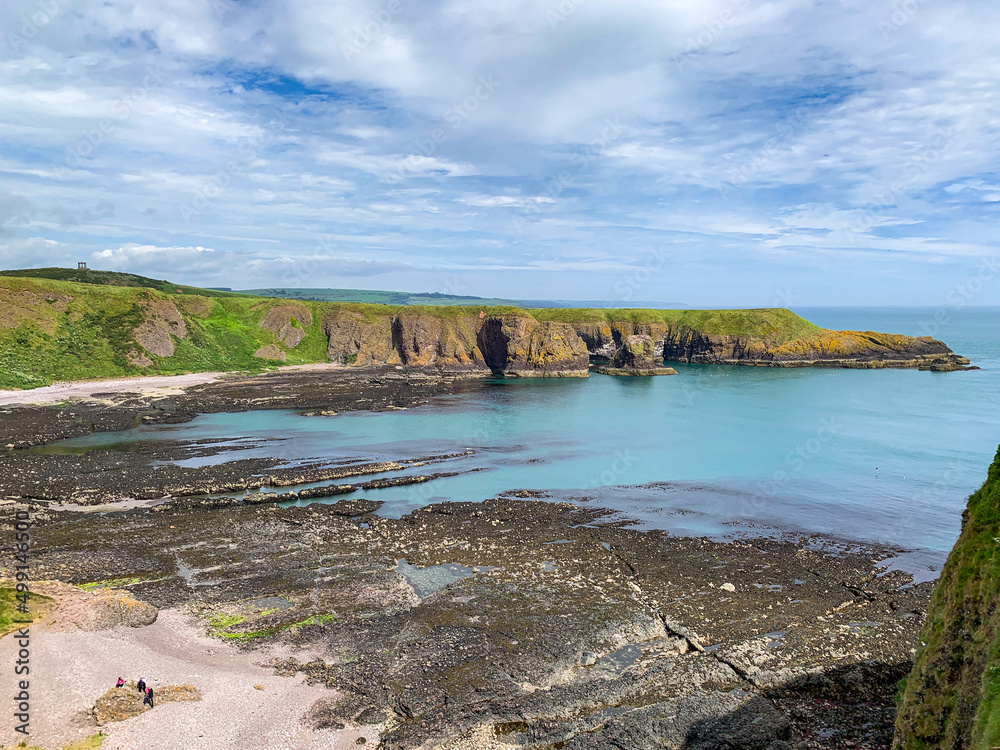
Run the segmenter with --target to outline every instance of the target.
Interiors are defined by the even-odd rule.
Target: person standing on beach
[[[152,710],[154,703],[154,693],[151,686],[146,689],[145,697],[143,701],[144,706],[147,702]]]
[[[146,684],[144,680],[144,677],[140,677],[140,678],[137,684],[137,688],[140,693],[145,693]]]

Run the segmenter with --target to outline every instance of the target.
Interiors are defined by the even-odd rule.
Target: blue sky
[[[204,285],[240,288],[282,286],[378,288],[510,297],[675,302],[696,306],[1000,304],[996,238],[1000,205],[1000,49],[995,40],[1000,8],[996,3],[931,0],[703,0],[442,0],[13,0],[0,7],[0,264],[6,267],[88,264]]]

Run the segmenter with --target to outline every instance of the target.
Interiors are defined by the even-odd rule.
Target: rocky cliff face
[[[768,336],[748,336],[708,333],[687,327],[662,324],[640,324],[624,322],[573,324],[574,329],[586,343],[593,357],[610,361],[621,354],[624,343],[630,336],[647,336],[653,341],[653,357],[661,361],[712,364],[729,364],[784,367],[809,366],[826,366],[859,368],[916,367],[941,371],[963,369],[970,361],[958,356],[942,342],[926,337],[917,338],[884,333],[822,330],[812,336],[785,341],[780,341]]]
[[[568,324],[537,321],[527,315],[439,317],[419,314],[371,315],[338,307],[328,312],[323,320],[323,329],[329,340],[328,353],[329,361],[356,366],[400,365],[432,368],[473,375],[542,376],[587,376],[589,355],[585,344]]]
[[[300,304],[275,305],[269,309],[260,323],[260,327],[275,334],[280,341],[290,347],[296,347],[306,336],[305,328],[312,324],[313,320],[312,314],[307,306]]]
[[[143,319],[132,331],[135,342],[143,351],[139,351],[134,348],[126,354],[127,360],[143,368],[152,364],[148,354],[152,354],[162,357],[172,357],[175,351],[175,339],[185,339],[188,335],[186,323],[181,313],[172,301],[161,299],[148,299],[141,302],[138,307]]]
[[[999,450],[983,487],[969,498],[961,534],[947,561],[934,593],[920,640],[923,645],[916,657],[913,669],[907,680],[897,719],[894,746],[897,750],[921,750],[928,748],[983,750],[1000,746],[1000,535],[1000,454]]]
[[[477,342],[487,364],[494,374],[511,374],[519,376],[584,376],[588,375],[589,355],[586,345],[570,326],[564,323],[540,322],[528,317],[515,316],[485,317],[477,337]]]
[[[839,332],[822,330],[807,338],[782,341],[766,336],[745,336],[714,334],[664,323],[637,323],[625,321],[582,323],[539,321],[527,314],[438,316],[420,313],[380,314],[339,307],[329,310],[323,319],[323,329],[329,340],[328,355],[330,361],[353,366],[393,366],[428,367],[471,375],[544,376],[586,376],[590,360],[600,364],[609,374],[670,374],[663,361],[788,367],[797,366],[832,366],[865,368],[898,367],[922,367],[926,369],[957,369],[969,363],[937,340],[867,332]]]
[[[737,336],[708,335],[687,329],[669,330],[664,343],[664,355],[666,359],[699,363],[720,363],[774,366],[815,366],[819,365],[868,368],[889,367],[915,367],[941,359],[954,359],[954,365],[967,365],[969,361],[958,357],[943,343],[926,337],[917,338],[872,332],[836,331],[822,331],[814,337],[775,344],[766,340]]]
[[[96,379],[141,374],[261,369],[268,361],[299,365],[327,362],[356,367],[398,367],[426,369],[468,376],[587,376],[591,363],[615,374],[652,374],[669,361],[775,366],[908,367],[940,371],[959,369],[969,364],[937,340],[873,333],[825,331],[787,310],[627,310],[392,307],[239,296],[160,292],[143,287],[110,289],[102,285],[2,276],[0,280],[0,387],[35,387],[60,379]]]

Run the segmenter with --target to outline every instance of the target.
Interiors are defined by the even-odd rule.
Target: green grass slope
[[[937,748],[961,748],[969,750],[987,750],[1000,746],[1000,543],[1000,454],[999,450],[982,488],[969,498],[961,534],[945,565],[932,599],[912,672],[907,679],[897,719],[894,748],[913,750]]]
[[[0,277],[0,388],[33,388],[56,382],[139,375],[238,370],[259,371],[275,364],[253,356],[260,347],[278,342],[274,334],[259,327],[268,310],[280,301],[235,295],[216,297],[185,293],[169,295],[147,287],[95,285],[35,278]],[[167,358],[149,355],[153,365],[143,368],[129,361],[127,354],[136,348],[134,329],[147,317],[144,305],[156,300],[173,302],[182,314],[189,335],[175,341],[175,353]],[[287,364],[321,362],[326,360],[326,341],[321,329],[320,312],[315,310],[302,343],[288,351]],[[296,303],[309,307],[316,303]]]

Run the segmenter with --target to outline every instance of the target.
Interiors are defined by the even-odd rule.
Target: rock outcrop
[[[161,357],[173,356],[175,349],[174,338],[183,339],[187,338],[188,332],[184,318],[174,303],[167,299],[153,298],[141,301],[144,319],[133,331],[135,341],[148,353]],[[138,352],[137,359],[149,359]]]
[[[710,333],[682,325],[611,320],[607,322],[569,322],[540,320],[529,314],[432,315],[423,313],[373,314],[371,310],[344,306],[327,311],[322,326],[328,338],[328,356],[331,362],[364,367],[385,366],[428,367],[466,375],[529,376],[585,376],[592,361],[600,373],[624,375],[675,374],[664,362],[676,362],[784,367],[821,366],[861,368],[914,367],[939,371],[967,368],[968,360],[955,354],[941,341],[873,332],[831,331],[814,327],[807,334],[789,338],[764,331],[745,335]]]
[[[652,337],[646,334],[634,334],[627,337],[612,357],[610,365],[597,367],[597,371],[602,374],[613,375],[643,376],[654,375],[672,375],[677,373],[675,369],[662,366],[662,343],[657,354],[657,346]]]
[[[583,341],[567,323],[541,322],[526,316],[485,317],[477,334],[477,345],[491,371],[497,375],[511,375],[521,377],[544,376],[588,376],[589,355]]]
[[[306,336],[305,328],[311,325],[314,317],[308,307],[302,304],[285,304],[270,308],[260,323],[260,327],[275,334],[280,341],[286,345],[293,348],[297,346]]]
[[[91,720],[98,726],[103,726],[109,723],[125,720],[139,715],[151,709],[144,704],[142,694],[138,692],[135,681],[129,681],[124,687],[110,689],[96,701],[94,705],[87,713]],[[172,685],[162,687],[158,685],[154,687],[156,705],[180,701],[201,701],[200,691],[192,685]]]
[[[1000,599],[1000,454],[999,450],[982,488],[969,498],[961,534],[946,563],[932,598],[920,639],[922,646],[916,656],[913,669],[907,680],[896,723],[896,733],[893,747],[899,750],[921,750],[925,748],[961,748],[971,750],[986,750],[1000,745],[1000,614],[997,604]]]
[[[326,313],[322,323],[323,332],[328,338],[328,361],[340,364],[362,366],[402,364],[402,359],[393,345],[391,316],[367,314],[347,307],[336,307]]]
[[[485,363],[477,345],[478,321],[473,317],[444,318],[427,315],[399,315],[392,320],[393,342],[402,363],[409,366],[439,366],[455,368],[484,368]]]

